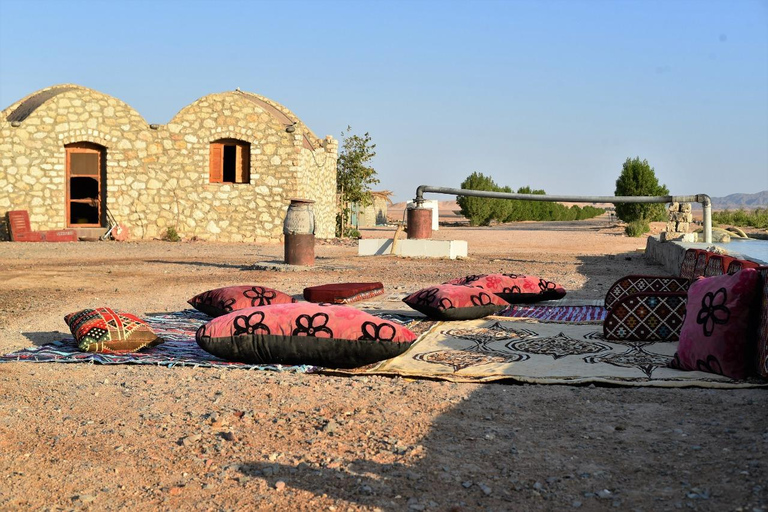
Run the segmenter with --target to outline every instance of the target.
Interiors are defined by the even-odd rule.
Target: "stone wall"
[[[80,86],[62,85],[38,91],[6,109],[0,118],[0,216],[13,209],[28,209],[33,230],[66,228],[67,173],[65,144],[88,141],[104,147],[106,152],[106,205],[118,222],[129,228],[132,238],[162,237],[171,226],[184,238],[225,241],[279,241],[282,237],[282,223],[291,198],[302,197],[316,200],[316,237],[333,238],[335,229],[335,183],[338,143],[330,136],[321,141],[287,109],[263,97],[238,91],[208,95],[184,108],[166,125],[149,125],[138,113],[122,101]],[[246,183],[211,183],[209,174],[210,144],[220,139],[236,139],[250,144],[250,181]]]
[[[693,219],[691,203],[684,203],[672,202],[668,208],[668,220],[665,231],[661,233],[660,241],[665,241],[676,240],[690,242],[695,241],[695,235],[690,232],[691,224]]]

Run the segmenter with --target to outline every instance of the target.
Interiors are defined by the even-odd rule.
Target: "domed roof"
[[[59,84],[35,92],[11,106],[3,112],[8,122],[22,122],[35,112],[38,108],[62,94],[71,92],[79,96],[101,97],[111,99],[118,102],[122,106],[131,113],[137,116],[146,123],[144,119],[138,112],[123,101],[100,92],[89,88],[74,84]]]
[[[293,127],[293,131],[298,131],[303,137],[303,144],[306,149],[314,150],[316,145],[317,137],[294,113],[284,106],[265,97],[252,93],[237,90],[220,93],[215,93],[207,95],[184,107],[174,117],[174,119],[182,115],[182,113],[196,104],[209,99],[216,98],[224,98],[235,103],[244,101],[257,106],[261,110],[267,113],[271,116],[286,129]]]

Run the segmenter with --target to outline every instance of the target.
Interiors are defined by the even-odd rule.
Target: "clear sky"
[[[413,198],[418,184],[457,187],[473,170],[492,176],[499,185],[540,187],[553,194],[612,195],[624,159],[637,156],[648,160],[672,194],[704,193],[715,196],[768,190],[768,0],[638,1],[310,1],[218,1],[156,0],[152,1],[0,0],[0,109],[32,92],[57,83],[78,83],[128,102],[151,123],[167,123],[182,107],[207,94],[238,88],[264,95],[287,106],[319,136],[339,136],[350,124],[354,133],[370,132],[378,154],[373,163],[382,182],[374,188],[393,190],[397,201]]]

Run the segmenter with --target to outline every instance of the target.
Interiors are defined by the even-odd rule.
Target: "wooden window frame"
[[[220,139],[210,143],[209,158],[209,183],[214,184],[250,184],[250,143],[236,139]],[[235,177],[234,181],[224,181],[224,153],[225,147],[235,147]]]
[[[98,144],[87,142],[78,142],[65,145],[66,160],[65,164],[66,172],[66,227],[104,227],[104,221],[106,217],[105,205],[106,177],[106,148]],[[78,224],[72,224],[71,213],[71,204],[76,203],[91,204],[93,200],[85,199],[71,199],[71,155],[74,153],[85,153],[96,154],[98,158],[98,174],[93,177],[97,182],[97,205],[98,223]]]

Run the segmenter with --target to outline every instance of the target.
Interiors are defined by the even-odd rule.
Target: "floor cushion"
[[[442,320],[465,320],[481,318],[496,313],[509,306],[510,304],[493,293],[480,288],[466,285],[443,284],[435,286],[424,288],[413,293],[403,299],[407,305],[431,318]]]
[[[757,343],[757,366],[758,372],[763,378],[768,378],[768,266],[759,266],[758,271],[761,278],[761,293],[757,300],[760,304],[759,309],[759,319]]]
[[[293,304],[283,304],[242,309],[219,317],[200,327],[196,336],[197,344],[209,353],[227,360],[261,364],[306,364],[337,368],[349,368],[361,366],[397,356],[406,351],[416,339],[416,335],[404,326],[378,318],[350,306],[300,302]]]
[[[160,345],[164,340],[158,337],[146,323],[130,313],[120,312],[107,307],[100,307],[93,309],[85,309],[65,316],[64,320],[68,325],[78,344],[79,349],[85,352],[134,352],[146,347]]]
[[[444,284],[452,284],[474,286],[482,288],[491,292],[510,303],[525,303],[538,302],[544,300],[556,300],[566,296],[565,288],[557,284],[535,276],[496,273],[492,274],[471,275],[448,281]]]
[[[753,315],[756,310],[755,305],[759,279],[756,269],[746,269],[731,275],[724,275],[699,279],[692,283],[688,291],[686,314],[683,322],[678,349],[671,363],[672,367],[685,370],[696,370],[724,375],[736,379],[743,379],[753,372],[755,323]]]
[[[242,285],[225,287],[207,291],[199,294],[187,301],[191,305],[198,310],[214,317],[222,315],[245,308],[276,304],[292,303],[297,302],[293,297],[275,289],[253,285]]]
[[[308,287],[304,289],[303,294],[304,299],[310,302],[319,303],[324,303],[345,304],[370,298],[384,293],[384,288],[382,283],[378,282],[369,282],[367,283],[337,283]]]

